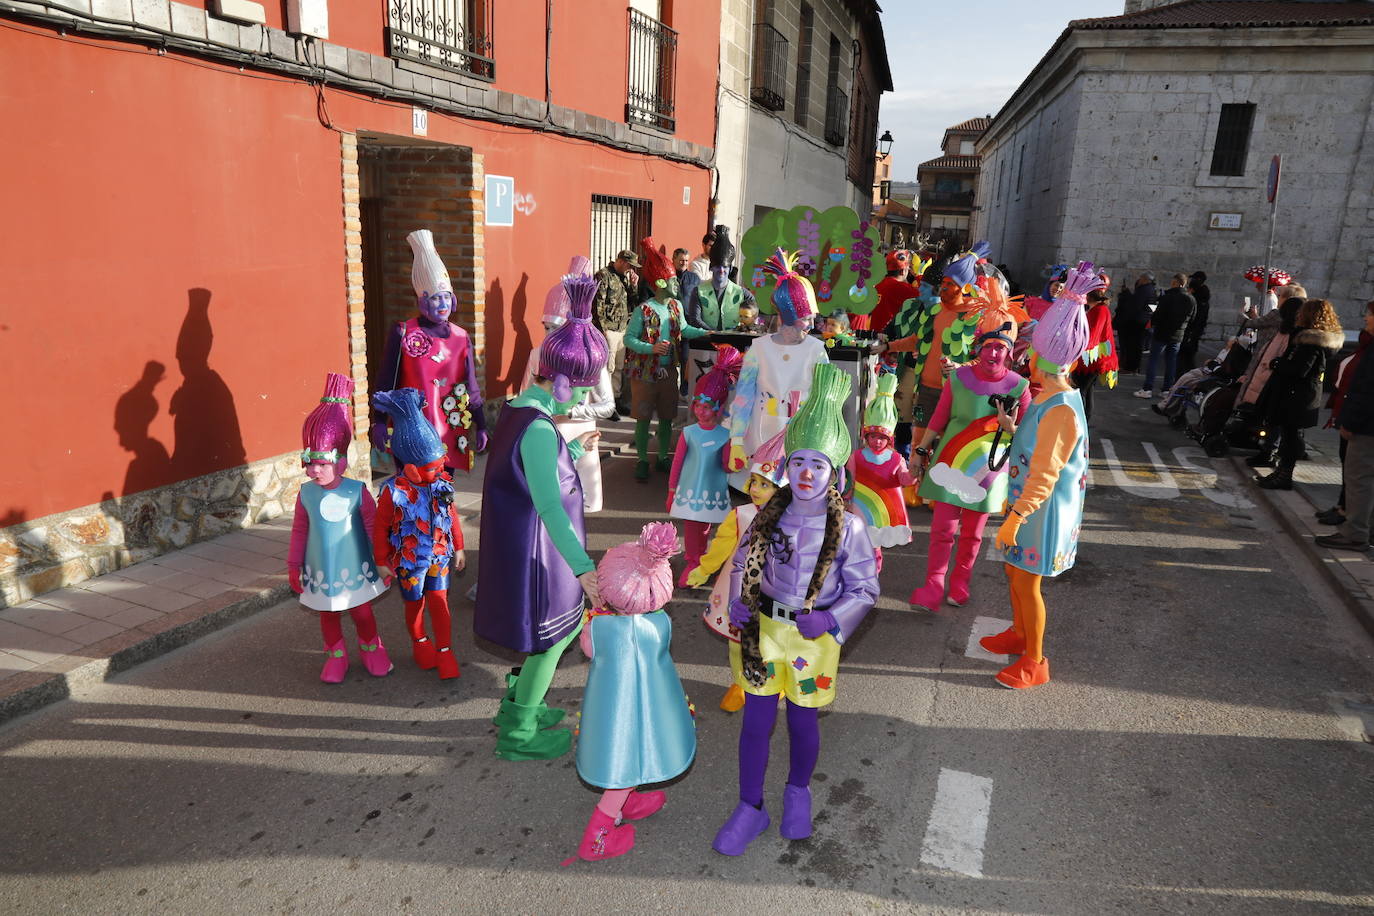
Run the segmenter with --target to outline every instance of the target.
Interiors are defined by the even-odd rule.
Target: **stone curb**
[[[81,657],[64,656],[38,668],[6,679],[0,689],[0,725],[71,696],[73,687],[101,682],[116,674],[181,647],[274,605],[292,594],[284,575],[274,574],[192,605],[141,627],[137,627],[85,648]]]
[[[1367,588],[1354,577],[1336,557],[1337,552],[1325,549],[1317,545],[1298,513],[1315,507],[1296,490],[1286,491],[1266,490],[1250,483],[1249,489],[1259,496],[1274,513],[1283,529],[1297,544],[1307,558],[1320,569],[1356,619],[1370,635],[1374,637],[1374,599]],[[1230,459],[1245,481],[1250,481],[1256,470],[1245,465],[1242,458],[1233,454]]]

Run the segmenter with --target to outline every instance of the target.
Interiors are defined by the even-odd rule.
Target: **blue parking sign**
[[[487,174],[485,178],[485,225],[490,226],[513,226],[515,196],[513,177]]]

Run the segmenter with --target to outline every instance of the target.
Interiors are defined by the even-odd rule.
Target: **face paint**
[[[719,418],[719,412],[717,408],[714,404],[710,404],[700,401],[694,401],[692,407],[692,412],[697,421],[704,427],[714,426]]]
[[[869,449],[875,453],[881,454],[887,450],[891,445],[892,439],[886,432],[878,431],[872,431],[864,434],[864,440]]]
[[[963,298],[963,294],[959,286],[952,280],[948,278],[942,278],[939,295],[942,305],[953,308],[960,304]]]
[[[747,494],[755,506],[760,508],[771,498],[778,488],[776,484],[759,474],[751,474],[748,484]]]
[[[448,320],[453,311],[454,305],[454,294],[445,290],[430,295],[418,297],[419,310],[425,319],[431,322],[440,323]]]
[[[814,500],[823,496],[833,475],[833,469],[828,458],[819,452],[811,449],[802,449],[789,456],[786,465],[786,475],[794,494],[795,499],[806,501]]]
[[[1010,349],[1003,340],[996,339],[988,339],[979,351],[979,362],[991,374],[998,374],[1005,371],[1008,358],[1010,354]]]
[[[308,478],[322,487],[329,488],[335,484],[341,477],[340,464],[333,461],[313,460],[306,465],[305,472]]]
[[[591,390],[591,386],[574,386],[571,390],[570,398],[566,401],[556,402],[559,413],[567,413],[571,408],[581,404],[587,394]]]

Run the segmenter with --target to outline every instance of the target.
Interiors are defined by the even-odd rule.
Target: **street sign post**
[[[1265,284],[1261,296],[1267,299],[1273,269],[1272,264],[1272,253],[1275,238],[1277,201],[1280,181],[1281,165],[1281,155],[1275,154],[1271,161],[1267,184],[1267,192],[1268,200],[1271,204],[1269,237],[1265,260]]]

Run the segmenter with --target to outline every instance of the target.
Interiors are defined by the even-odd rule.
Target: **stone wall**
[[[297,450],[246,465],[119,498],[110,497],[100,503],[0,529],[0,606],[11,606],[48,591],[62,588],[157,556],[291,511],[304,476]]]

